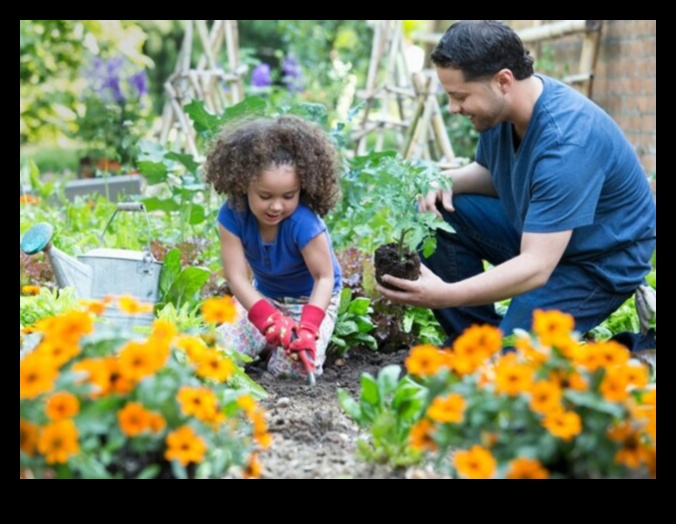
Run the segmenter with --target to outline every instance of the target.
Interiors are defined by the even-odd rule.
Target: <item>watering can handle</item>
[[[150,245],[150,236],[151,234],[148,214],[145,206],[143,203],[133,202],[129,202],[125,203],[117,203],[116,210],[112,215],[100,237],[101,242],[105,244],[105,234],[108,228],[119,211],[131,211],[129,212],[143,211],[145,214],[148,232],[146,252],[151,254]]]

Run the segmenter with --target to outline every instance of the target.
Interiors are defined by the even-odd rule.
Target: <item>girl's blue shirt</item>
[[[301,252],[311,240],[321,234],[326,235],[330,250],[334,276],[334,292],[338,292],[342,285],[342,272],[338,262],[324,221],[308,207],[301,203],[292,215],[280,222],[276,239],[270,243],[263,242],[259,229],[257,220],[248,207],[242,212],[233,209],[226,200],[218,213],[218,222],[228,231],[241,239],[246,259],[252,270],[256,289],[264,295],[271,298],[289,298],[310,297],[314,284],[314,279],[307,266]]]

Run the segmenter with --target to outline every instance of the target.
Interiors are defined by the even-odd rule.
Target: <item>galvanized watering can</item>
[[[145,206],[140,203],[118,203],[117,208],[100,237],[103,244],[106,231],[119,211],[143,211],[146,215],[146,221],[148,228],[148,244],[142,252],[123,249],[97,248],[75,258],[54,247],[51,242],[54,230],[52,225],[47,223],[37,223],[24,236],[20,244],[21,250],[28,255],[45,252],[55,274],[57,284],[60,288],[74,287],[79,298],[99,300],[109,297],[130,296],[145,304],[155,304],[159,296],[159,283],[162,264],[155,260],[150,251],[150,226]],[[104,317],[113,320],[116,324],[135,325],[149,325],[153,320],[153,313],[146,313],[131,316],[120,311],[114,301],[106,310]]]

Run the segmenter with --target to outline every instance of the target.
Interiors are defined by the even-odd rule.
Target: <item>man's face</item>
[[[466,82],[461,70],[453,68],[443,68],[437,67],[437,74],[441,84],[449,97],[449,109],[452,114],[460,114],[470,119],[477,131],[482,132],[494,127],[506,119],[507,105],[506,101],[495,85],[494,80],[479,80]]]

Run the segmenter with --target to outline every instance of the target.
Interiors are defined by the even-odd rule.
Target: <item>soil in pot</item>
[[[384,287],[389,289],[398,290],[400,289],[382,280],[382,276],[386,274],[396,277],[409,280],[417,280],[420,275],[420,269],[421,261],[418,254],[405,249],[402,258],[399,257],[399,248],[397,243],[390,243],[378,247],[375,252],[374,261],[377,282]]]

